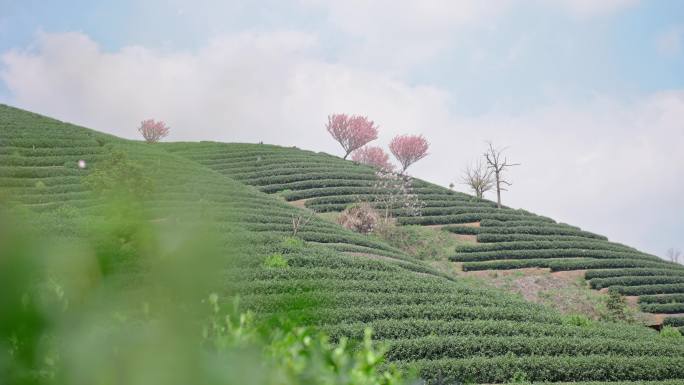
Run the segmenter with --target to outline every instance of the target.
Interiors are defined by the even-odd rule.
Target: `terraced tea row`
[[[350,204],[362,201],[375,202],[383,190],[378,184],[375,172],[372,168],[350,162],[325,154],[267,145],[204,143],[199,144],[187,143],[176,143],[164,144],[170,151],[183,155],[217,171],[269,193],[278,193],[288,201],[306,200],[305,206],[318,212],[341,211]],[[475,198],[465,194],[453,191],[419,180],[413,180],[411,190],[424,204],[421,216],[413,216],[398,204],[392,209],[392,213],[401,223],[424,224],[463,223],[477,221],[485,218],[506,220],[523,218],[531,221],[554,222],[550,219],[533,215],[523,210],[504,209],[499,211],[492,202]]]
[[[452,261],[461,263],[464,271],[495,269],[513,269],[539,267],[548,268],[552,271],[579,270],[586,270],[585,277],[593,289],[609,289],[617,291],[624,295],[635,296],[659,294],[684,294],[684,266],[671,263],[621,244],[609,242],[604,238],[568,225],[552,224],[531,225],[527,223],[520,225],[514,221],[505,222],[482,220],[479,227],[449,226],[444,229],[461,234],[467,233],[477,236],[478,244],[458,247]],[[641,303],[641,310],[646,312],[672,314],[683,313],[684,304],[678,296],[671,296],[667,303],[651,304]]]

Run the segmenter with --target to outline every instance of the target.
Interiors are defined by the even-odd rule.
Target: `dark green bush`
[[[450,260],[458,262],[471,262],[497,260],[516,259],[566,258],[583,258],[614,259],[629,258],[636,259],[640,258],[645,260],[658,261],[657,257],[639,253],[619,251],[586,249],[562,248],[564,249],[543,249],[521,250],[497,250],[485,252],[480,252],[460,253],[454,256],[450,257]]]
[[[684,326],[684,317],[669,317],[664,319],[663,324],[667,326],[682,327]]]
[[[557,240],[553,241],[525,241],[503,242],[479,244],[469,244],[457,246],[456,251],[461,253],[478,252],[486,252],[504,250],[524,250],[547,249],[576,249],[605,250],[635,252],[637,251],[621,245],[617,245],[602,241],[592,241],[588,240],[582,241],[574,241]],[[684,268],[681,273],[684,275]]]
[[[639,297],[639,303],[645,304],[654,303],[652,304],[659,303],[671,303],[684,302],[684,294],[670,294],[668,295],[644,295]]]
[[[655,313],[674,314],[684,313],[684,303],[661,303],[659,304],[641,304],[640,307],[643,312],[651,313]]]
[[[624,295],[628,295],[632,296],[636,295],[653,294],[684,293],[684,284],[662,284],[658,285],[630,286],[614,286],[610,288],[615,290]]]
[[[520,370],[528,374],[530,381],[614,381],[637,380],[665,380],[675,378],[684,378],[684,357],[636,356],[573,356],[561,357],[537,356],[517,357],[516,356],[480,357],[464,359],[423,360],[405,363],[405,367],[412,367],[418,370],[421,376],[429,384],[440,384],[454,382],[473,381],[479,383],[503,383],[508,381],[512,373]]]
[[[684,357],[684,344],[671,346],[667,350],[663,350],[660,342],[655,339],[643,341],[617,341],[613,339],[581,339],[570,337],[532,337],[524,336],[516,337],[482,336],[450,337],[430,337],[391,341],[389,345],[388,356],[389,360],[406,361],[414,361],[423,359],[436,360],[447,358],[454,359],[482,356],[491,357],[504,356],[508,354],[516,356],[559,356],[564,357],[593,355],[636,356]]]
[[[684,276],[684,269],[662,268],[658,269],[648,268],[632,268],[628,269],[617,269],[595,270],[586,271],[585,279],[604,278],[631,276]]]
[[[593,289],[601,289],[606,287],[619,286],[635,286],[644,285],[667,284],[684,283],[684,277],[674,276],[638,276],[634,277],[630,276],[624,277],[600,278],[594,278],[589,281],[590,285]]]

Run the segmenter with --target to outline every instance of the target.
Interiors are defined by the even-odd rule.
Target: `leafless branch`
[[[464,171],[462,178],[462,183],[468,185],[473,191],[478,198],[482,198],[485,192],[491,190],[494,186],[493,171],[485,164],[480,160],[479,160],[473,164],[468,165]]]
[[[493,175],[494,179],[494,183],[497,193],[497,207],[501,209],[501,191],[508,191],[504,186],[511,186],[512,183],[504,179],[504,173],[508,168],[521,165],[518,163],[509,163],[507,158],[502,155],[509,147],[496,148],[491,141],[487,141],[488,147],[484,155],[487,165],[487,167]]]
[[[296,236],[299,231],[311,221],[315,215],[315,211],[312,211],[308,217],[305,217],[301,214],[292,214],[292,236]]]

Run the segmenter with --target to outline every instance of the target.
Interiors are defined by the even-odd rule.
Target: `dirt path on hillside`
[[[666,314],[659,313],[657,314],[650,314],[652,323],[649,323],[650,326],[662,325],[665,318],[672,317],[684,317],[684,313]]]
[[[526,300],[537,303],[541,303],[552,307],[564,314],[584,314],[593,319],[598,319],[597,305],[603,302],[605,294],[600,293],[589,288],[584,278],[585,270],[551,272],[549,268],[525,268],[523,269],[475,271],[463,273],[466,276],[472,276],[483,280],[486,284],[519,294]]]
[[[449,236],[456,240],[460,242],[471,243],[477,243],[477,235],[458,234],[450,232],[446,232],[450,235]],[[440,224],[438,225],[425,225],[426,228],[431,228],[436,230],[440,230],[446,226],[454,225],[452,224]],[[472,222],[470,223],[456,224],[460,226],[473,227],[480,227],[480,222]]]
[[[577,270],[552,272],[547,268],[527,268],[523,269],[474,271],[461,273],[465,276],[475,277],[492,286],[519,294],[528,301],[545,304],[555,308],[565,314],[583,314],[593,319],[598,319],[600,315],[597,309],[604,305],[608,295],[608,288],[597,290],[591,289],[585,279],[586,270]],[[638,296],[624,296],[627,305],[636,311],[637,320],[649,326],[655,326],[662,325],[664,319],[668,317],[684,317],[684,314],[657,314],[643,313],[639,311]]]
[[[304,199],[303,199],[292,201],[287,201],[288,204],[298,208],[304,209],[308,209],[307,208],[305,205],[305,203],[310,199],[308,198]]]
[[[552,275],[559,278],[564,279],[572,279],[583,278],[584,280],[587,270],[570,270],[568,271],[561,271],[551,272]]]

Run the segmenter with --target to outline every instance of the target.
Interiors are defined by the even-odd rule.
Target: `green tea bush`
[[[635,296],[633,295],[656,294],[680,293],[684,292],[684,284],[663,284],[657,285],[630,286],[612,286],[611,289],[613,289],[624,295],[628,295]]]
[[[594,289],[598,289],[615,286],[634,286],[645,285],[668,284],[684,283],[684,276],[637,276],[633,277],[629,276],[624,277],[596,278],[589,280],[590,286]]]
[[[653,261],[658,261],[657,257],[647,255],[639,253],[608,250],[562,248],[564,249],[540,249],[518,250],[498,250],[483,252],[460,253],[454,256],[450,257],[450,260],[458,262],[473,262],[494,260],[519,259],[563,258],[586,258],[607,259],[640,258]]]
[[[264,267],[269,268],[283,269],[288,267],[288,261],[284,258],[282,254],[272,254],[268,256],[264,259],[263,265]]]
[[[548,226],[539,225],[535,226],[513,226],[481,227],[471,234],[522,234],[545,235],[568,235],[605,240],[605,237],[588,232],[574,229],[573,228],[554,225]],[[464,230],[462,226],[447,226],[443,228],[448,231],[457,232]]]
[[[664,357],[682,357],[684,353],[684,345],[671,345],[664,351],[657,351],[661,344],[657,339],[637,342],[618,341],[611,339],[585,339],[554,337],[508,337],[488,336],[446,337],[439,337],[428,337],[393,341],[389,342],[388,359],[398,361],[415,361],[423,359],[433,360],[446,359],[458,359],[481,356],[486,357],[497,357],[509,355],[520,357],[528,357],[540,356],[551,357],[555,356],[559,357],[599,355],[612,356],[644,356],[648,355]]]
[[[587,316],[580,314],[572,314],[565,317],[564,320],[566,324],[581,327],[587,327],[592,325],[593,323]]]
[[[603,240],[570,235],[558,235],[552,234],[548,235],[528,234],[500,234],[480,233],[477,237],[478,243],[514,242],[521,241],[577,241],[586,242],[590,241],[597,242],[606,242]]]
[[[558,225],[553,219],[545,217],[533,215],[530,215],[523,218],[515,220],[510,220],[484,219],[479,223],[483,227],[489,227],[512,226],[525,226],[554,225]],[[568,228],[572,228],[576,230],[582,230],[578,227],[566,225],[563,225]]]
[[[659,261],[644,259],[626,259],[621,258],[609,259],[594,259],[572,258],[573,259],[559,260],[554,260],[548,264],[552,271],[562,271],[588,269],[603,269],[626,268],[635,268],[639,267],[650,268],[661,268],[667,266],[667,264]]]
[[[361,338],[365,327],[371,327],[374,331],[374,335],[380,339],[408,339],[420,337],[439,336],[496,336],[505,337],[509,336],[530,337],[570,337],[578,339],[586,338],[639,340],[652,339],[657,334],[654,330],[647,328],[638,328],[622,323],[614,323],[607,327],[579,327],[568,323],[566,318],[563,324],[530,323],[519,323],[514,321],[496,320],[428,320],[418,318],[399,320],[377,320],[370,322],[346,323],[331,325],[326,325],[321,328],[333,338],[344,336],[352,338]]]
[[[679,330],[671,326],[664,326],[659,333],[660,337],[669,339],[680,340],[682,339],[682,335]]]
[[[152,193],[153,189],[152,181],[149,176],[150,170],[146,170],[139,164],[129,159],[127,154],[122,150],[113,150],[106,159],[98,163],[94,171],[84,178],[83,183],[92,190],[102,194],[129,194],[136,197],[144,197]]]
[[[684,313],[684,303],[655,303],[653,304],[641,304],[640,308],[643,312],[652,313],[677,314],[680,313]]]
[[[589,280],[596,278],[605,278],[629,276],[684,276],[684,269],[661,268],[657,269],[649,268],[633,268],[631,269],[617,269],[595,270],[591,270],[586,272],[585,278]]]
[[[525,250],[548,249],[582,249],[599,250],[628,251],[635,252],[634,250],[620,245],[616,245],[601,241],[574,241],[556,240],[554,241],[525,241],[503,242],[479,244],[473,244],[459,245],[456,249],[457,252],[467,253],[468,252],[483,252],[505,250]],[[684,274],[684,268],[681,273]]]
[[[629,309],[624,298],[619,291],[615,290],[611,288],[608,293],[608,297],[606,301],[607,319],[611,321],[630,321]]]
[[[598,381],[665,380],[684,377],[684,357],[622,356],[577,356],[569,357],[547,356],[533,356],[517,357],[509,355],[494,357],[479,357],[464,359],[423,360],[407,362],[402,366],[414,368],[428,384],[435,384],[473,380],[479,383],[506,383],[516,371],[523,371],[529,376],[529,380],[535,382],[549,381],[553,382],[566,381]]]
[[[669,294],[667,295],[644,295],[639,297],[639,304],[663,303],[661,304],[684,302],[684,294]]]
[[[638,267],[653,268],[657,268],[662,267],[666,263],[656,261],[636,259],[620,259],[622,258],[610,259],[574,258],[557,259],[559,258],[544,258],[540,259],[519,259],[501,260],[478,262],[466,262],[462,264],[464,271],[507,269],[512,269],[536,267],[547,267],[554,271],[563,271],[589,269],[632,268]],[[669,292],[675,293],[680,292],[672,287]],[[658,294],[658,290],[648,294]]]
[[[663,321],[663,325],[669,326],[680,327],[684,326],[684,317],[668,317]]]

